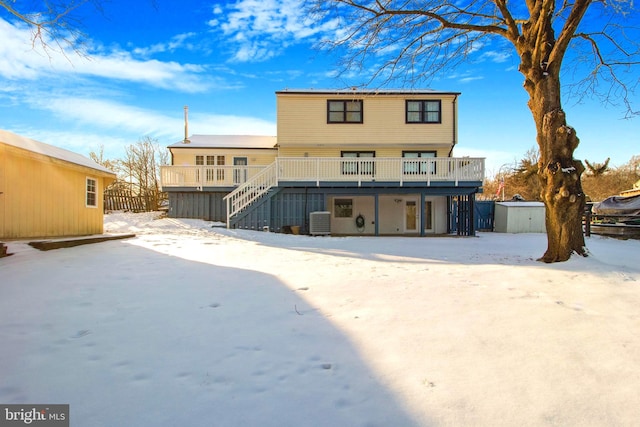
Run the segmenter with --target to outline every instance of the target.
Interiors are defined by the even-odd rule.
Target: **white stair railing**
[[[227,212],[227,228],[230,228],[230,222],[232,218],[265,194],[273,187],[277,185],[277,160],[275,162],[258,173],[226,196],[225,196]]]

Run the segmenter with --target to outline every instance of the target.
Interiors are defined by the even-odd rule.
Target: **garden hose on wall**
[[[365,218],[361,215],[363,214],[357,214],[359,215],[355,218],[355,222],[356,226],[360,232],[364,231],[365,223]]]

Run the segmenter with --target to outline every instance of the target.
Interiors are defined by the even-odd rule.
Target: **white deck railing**
[[[432,182],[454,182],[455,186],[461,181],[482,181],[484,177],[484,158],[329,158],[325,157],[309,158],[280,158],[275,161],[275,181],[302,182],[313,182],[319,185],[324,182],[336,183],[345,182],[357,183],[358,185],[375,182],[396,182],[400,185],[411,182],[422,182],[428,185]],[[269,166],[161,166],[161,181],[163,187],[194,187],[200,190],[204,187],[231,187],[241,185],[250,180]]]
[[[201,190],[205,187],[232,187],[242,184],[251,179],[257,174],[265,168],[265,166],[161,166],[160,170],[162,187],[194,187]]]
[[[445,181],[454,182],[457,186],[459,181],[482,181],[484,177],[484,158],[478,158],[308,158],[285,158],[279,157],[276,161],[278,168],[278,181],[294,181],[315,182],[317,186],[322,182],[351,182],[359,184],[377,182],[398,182],[401,186],[406,182],[424,182],[428,185],[433,181]]]

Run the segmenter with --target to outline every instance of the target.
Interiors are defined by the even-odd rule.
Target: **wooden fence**
[[[150,193],[142,195],[134,195],[130,190],[119,188],[114,189],[107,189],[104,193],[104,211],[121,211],[142,212],[146,212],[158,210],[162,200],[166,199],[164,193]]]

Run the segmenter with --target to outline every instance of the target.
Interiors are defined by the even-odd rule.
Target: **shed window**
[[[86,207],[97,207],[97,180],[90,178],[86,178]]]
[[[406,100],[406,123],[441,123],[441,100]]]

